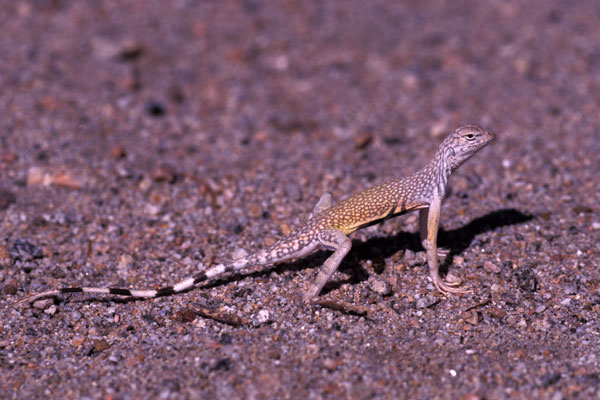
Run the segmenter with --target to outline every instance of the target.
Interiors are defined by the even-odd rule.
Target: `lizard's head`
[[[465,125],[458,128],[443,141],[441,148],[450,161],[453,171],[457,168],[479,150],[495,139],[495,135],[488,131],[477,125]]]

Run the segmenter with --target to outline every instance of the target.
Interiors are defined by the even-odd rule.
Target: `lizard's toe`
[[[434,283],[436,287],[441,293],[446,294],[450,293],[459,294],[470,293],[473,291],[461,286],[461,281],[454,281],[446,282],[440,279],[440,280]]]
[[[445,257],[450,253],[450,249],[443,248],[439,248],[438,247],[437,252],[438,257]]]

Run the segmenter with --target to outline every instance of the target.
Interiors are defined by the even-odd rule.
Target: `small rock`
[[[166,163],[162,163],[152,170],[150,174],[151,179],[157,182],[175,183],[177,179],[177,173],[175,168],[171,165]]]
[[[518,287],[523,291],[528,292],[534,292],[537,290],[538,286],[537,278],[535,276],[530,266],[523,266],[516,269],[514,275],[516,279]]]
[[[33,302],[32,306],[36,309],[43,310],[54,303],[54,300],[51,298],[42,298],[44,299],[40,299]]]
[[[118,159],[122,159],[126,157],[127,155],[126,151],[124,147],[119,145],[114,145],[110,150],[110,156],[113,158]]]
[[[541,382],[542,386],[546,388],[547,387],[553,385],[559,381],[561,377],[561,373],[557,372],[553,372],[555,373],[548,373],[542,376],[541,378]]]
[[[573,295],[577,293],[578,292],[577,285],[574,283],[568,283],[564,288],[564,294],[569,295]]]
[[[58,172],[52,175],[51,182],[53,185],[70,189],[79,189],[83,187],[83,185],[79,178],[76,177],[72,174],[68,172]]]
[[[479,322],[481,322],[483,318],[481,312],[477,311],[468,311],[463,313],[462,317],[463,321],[464,321],[469,324],[475,326],[479,324]]]
[[[8,208],[12,203],[16,202],[16,195],[12,192],[6,189],[0,188],[0,210],[4,210]]]
[[[490,261],[485,261],[483,265],[484,270],[491,273],[499,273],[501,270],[501,268],[497,265],[494,263]]]
[[[427,253],[423,252],[416,253],[409,249],[405,250],[404,259],[405,264],[410,267],[420,264],[424,263],[426,260],[426,254]]]
[[[472,394],[468,394],[462,397],[461,396],[461,400],[483,400],[484,398],[475,394],[471,393]]]
[[[94,351],[98,353],[99,353],[109,348],[110,346],[108,342],[106,340],[102,339],[97,339],[93,340]]]
[[[76,310],[71,313],[71,319],[75,322],[79,321],[82,317],[82,313]]]
[[[323,367],[328,370],[331,371],[335,371],[340,364],[340,361],[329,358],[328,358],[323,361]]]
[[[373,136],[371,132],[364,132],[354,137],[354,145],[356,149],[364,149],[368,147],[371,143],[373,139]]]
[[[232,259],[234,260],[248,256],[249,252],[242,248],[236,248],[232,253]]]
[[[16,281],[11,279],[5,285],[3,291],[6,294],[13,295],[17,293],[18,289],[18,285]]]
[[[572,209],[575,214],[592,213],[593,213],[594,210],[592,208],[585,206],[576,206]]]
[[[417,299],[415,303],[415,307],[418,309],[422,309],[427,308],[438,303],[440,300],[437,298],[433,296],[428,296],[421,298]]]
[[[538,305],[540,306],[536,307],[535,312],[539,314],[545,311],[546,310],[546,306],[544,305]]]
[[[3,265],[8,265],[11,261],[11,257],[8,250],[6,246],[2,245],[0,245],[0,266]]]
[[[61,279],[66,277],[66,274],[64,270],[57,266],[50,271],[50,275],[54,278]]]
[[[253,316],[252,321],[255,326],[261,325],[267,323],[270,319],[270,314],[268,310],[260,310],[258,313]]]
[[[16,239],[13,243],[11,247],[8,251],[13,260],[19,260],[26,261],[41,258],[44,256],[42,251],[40,247],[36,246],[27,240],[23,239]]]
[[[0,162],[7,163],[5,164],[10,164],[17,160],[18,158],[17,154],[13,152],[3,150],[3,152],[0,156]]]
[[[391,285],[387,281],[378,279],[372,279],[369,283],[369,288],[374,292],[382,296],[389,296],[391,293]]]
[[[430,129],[430,135],[435,138],[439,138],[446,135],[448,130],[447,122],[445,121],[438,121],[432,125]]]
[[[302,191],[301,186],[297,184],[292,182],[284,185],[284,190],[286,197],[292,200],[297,202],[302,200]]]
[[[280,227],[281,234],[286,236],[290,234],[292,232],[292,228],[286,223],[282,223],[281,222]]]
[[[570,305],[572,301],[571,302],[571,298],[567,298],[563,299],[560,303],[562,306],[566,306]]]
[[[39,167],[31,167],[28,172],[27,183],[30,186],[34,186],[38,185],[45,186],[53,185],[70,189],[79,189],[83,187],[83,184],[80,178],[75,176],[73,172],[58,170],[50,171],[46,171]]]
[[[49,315],[52,315],[56,313],[58,308],[57,307],[55,304],[52,304],[52,305],[45,309],[44,312],[45,313]]]
[[[183,323],[188,323],[194,321],[196,318],[196,314],[191,310],[187,308],[183,309],[176,312],[173,318],[176,321]]]
[[[164,105],[160,102],[155,100],[150,100],[152,101],[149,101],[145,104],[144,109],[146,113],[153,117],[158,118],[156,117],[161,117],[166,114],[166,109]]]

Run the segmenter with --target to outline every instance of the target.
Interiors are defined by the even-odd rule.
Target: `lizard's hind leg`
[[[330,229],[319,233],[318,238],[319,242],[326,248],[335,251],[325,262],[319,271],[314,282],[305,293],[304,300],[309,301],[318,296],[325,284],[337,269],[344,258],[347,255],[351,248],[352,242],[343,232],[335,229]]]

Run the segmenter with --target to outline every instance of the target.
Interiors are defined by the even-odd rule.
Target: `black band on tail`
[[[81,288],[63,288],[59,290],[61,291],[59,292],[64,293],[82,293],[83,291],[83,289]]]
[[[203,281],[207,280],[207,276],[205,272],[200,272],[193,276],[194,282],[193,280],[194,285]]]
[[[168,286],[158,289],[156,292],[156,297],[163,296],[171,295],[176,293],[176,292],[173,287],[174,286]]]
[[[115,288],[109,288],[109,293],[114,295],[131,296],[133,295],[129,289]]]

